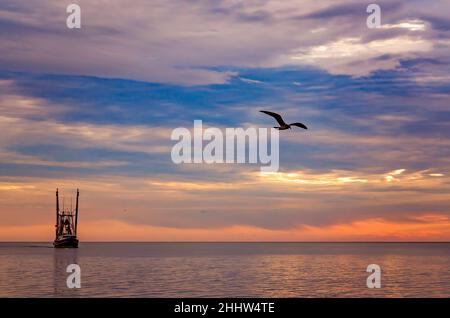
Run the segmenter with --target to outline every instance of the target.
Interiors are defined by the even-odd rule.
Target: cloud
[[[359,38],[346,38],[336,41],[313,47],[304,52],[293,53],[290,58],[297,62],[319,66],[334,74],[345,74],[359,76],[366,76],[377,70],[390,69],[394,69],[400,65],[400,59],[413,58],[418,53],[422,53],[430,51],[432,47],[432,43],[426,40],[409,37],[398,37],[380,40],[375,40],[364,44]]]
[[[398,28],[402,29],[407,29],[413,31],[422,31],[426,30],[426,23],[423,21],[419,19],[414,19],[416,20],[407,20],[394,24],[385,24],[381,25],[381,28],[386,29],[394,29]]]
[[[253,241],[257,242],[266,241],[269,236],[271,242],[301,241],[305,242],[330,241],[398,241],[402,242],[411,240],[418,241],[446,241],[450,235],[449,231],[450,221],[448,217],[436,215],[428,215],[421,218],[416,222],[392,222],[381,219],[370,219],[349,224],[340,224],[328,227],[303,227],[286,230],[272,230],[249,226],[235,226],[223,228],[219,231],[215,229],[184,229],[131,224],[125,222],[113,220],[107,220],[91,222],[85,222],[81,228],[79,235],[86,241],[118,242],[135,241],[141,242],[146,241],[195,241],[214,242],[221,241],[234,242]],[[0,226],[0,240],[5,241],[28,241],[33,240],[50,241],[54,238],[50,234],[50,226],[43,224],[22,227]]]
[[[0,16],[1,29],[9,31],[1,33],[0,69],[122,78],[146,81],[189,85],[221,84],[230,82],[233,75],[227,68],[219,71],[216,67],[280,67],[295,63],[310,64],[336,74],[365,75],[378,70],[398,68],[400,60],[428,55],[444,58],[434,52],[434,45],[439,38],[439,32],[445,32],[445,18],[428,9],[408,11],[404,1],[381,2],[384,25],[381,29],[369,30],[365,24],[367,15],[365,6],[357,1],[348,1],[337,6],[334,1],[299,3],[295,1],[252,1],[242,2],[216,1],[207,3],[192,1],[181,4],[177,1],[138,1],[131,7],[118,0],[105,4],[99,1],[79,1],[82,11],[82,29],[70,30],[65,27],[65,4],[54,0],[47,0],[28,6],[11,5],[10,1],[4,2]],[[435,7],[441,7],[444,13],[446,6],[445,2],[434,0]],[[336,67],[331,58],[331,51],[337,51]],[[323,58],[323,48],[327,48],[329,58]],[[425,23],[430,23],[433,28],[426,28]],[[305,55],[299,59],[299,51]]]
[[[397,170],[378,174],[359,171],[333,171],[325,173],[314,171],[291,171],[268,174],[250,173],[245,169],[234,171],[233,179],[220,181],[184,178],[179,175],[165,174],[155,174],[147,176],[133,176],[96,174],[87,176],[25,177],[1,177],[0,182],[0,191],[5,194],[2,204],[1,224],[7,225],[33,224],[39,221],[52,222],[52,214],[48,213],[54,203],[51,194],[57,186],[62,190],[61,195],[71,195],[70,189],[78,185],[82,190],[83,211],[90,211],[83,219],[87,222],[100,222],[106,218],[139,226],[167,227],[177,229],[222,229],[236,226],[253,227],[276,231],[288,231],[305,226],[320,228],[372,219],[383,219],[387,222],[403,223],[410,219],[432,214],[448,216],[448,193],[449,189],[448,174],[435,169],[420,171]],[[27,211],[27,206],[33,206],[33,214],[19,220],[15,215],[21,211]],[[22,196],[27,196],[27,201],[19,201]],[[385,176],[393,176],[389,181]]]
[[[77,148],[104,148],[121,151],[129,151],[149,153],[166,152],[169,148],[161,142],[170,138],[171,129],[163,127],[149,127],[141,125],[128,126],[120,125],[97,125],[81,122],[63,122],[51,119],[48,117],[75,111],[71,105],[56,105],[44,99],[22,95],[13,91],[18,88],[13,80],[1,80],[0,85],[1,94],[0,99],[0,126],[2,127],[3,135],[0,141],[0,147],[7,147],[14,144],[29,145],[42,144],[52,144]],[[12,153],[7,154],[13,159]],[[25,160],[25,156],[21,156],[22,160]]]

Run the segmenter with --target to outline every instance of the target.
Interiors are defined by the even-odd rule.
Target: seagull
[[[276,129],[280,130],[284,130],[291,129],[291,126],[296,126],[305,129],[309,129],[303,124],[298,122],[289,124],[285,123],[283,119],[279,114],[273,112],[267,111],[263,111],[263,110],[259,112],[261,112],[266,114],[276,119],[276,120],[280,126],[281,127],[273,127]]]

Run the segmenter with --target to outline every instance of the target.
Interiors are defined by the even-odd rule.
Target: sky
[[[0,241],[52,241],[54,233],[55,188],[59,188],[68,206],[80,187],[79,238],[83,241],[450,241],[450,22],[448,1],[377,1],[381,8],[381,27],[373,29],[366,27],[368,1],[183,0],[77,1],[81,8],[81,29],[66,28],[66,8],[72,1],[49,0],[25,1],[1,0],[0,13]],[[196,119],[211,127],[273,127],[273,119],[258,112],[262,109],[278,112],[288,119],[305,123],[309,129],[280,131],[280,170],[273,173],[261,173],[258,164],[174,164],[170,158],[172,129],[179,127],[192,128]]]

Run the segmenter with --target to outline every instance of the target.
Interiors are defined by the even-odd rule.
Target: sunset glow
[[[50,241],[54,235],[55,192],[58,187],[66,205],[73,203],[75,190],[80,189],[80,240],[88,241],[450,241],[450,76],[448,2],[436,0],[436,5],[417,4],[411,9],[407,1],[395,1],[383,11],[383,25],[373,29],[367,27],[365,6],[353,0],[339,5],[332,1],[249,1],[244,3],[233,1],[189,2],[136,0],[134,7],[117,0],[105,7],[102,1],[79,1],[85,18],[82,29],[70,30],[65,25],[65,3],[54,0],[41,0],[29,8],[9,0],[0,3],[0,143],[0,241]],[[280,130],[279,171],[262,173],[259,164],[238,163],[173,163],[171,132],[178,127],[192,127],[194,120],[202,120],[204,127],[273,128],[275,120],[259,112],[264,109],[279,112],[291,120],[305,123],[308,129]]]

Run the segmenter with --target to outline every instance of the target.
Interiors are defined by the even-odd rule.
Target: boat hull
[[[79,242],[77,238],[72,236],[73,237],[67,237],[55,239],[54,243],[53,241],[53,246],[56,248],[78,248],[78,244]]]

